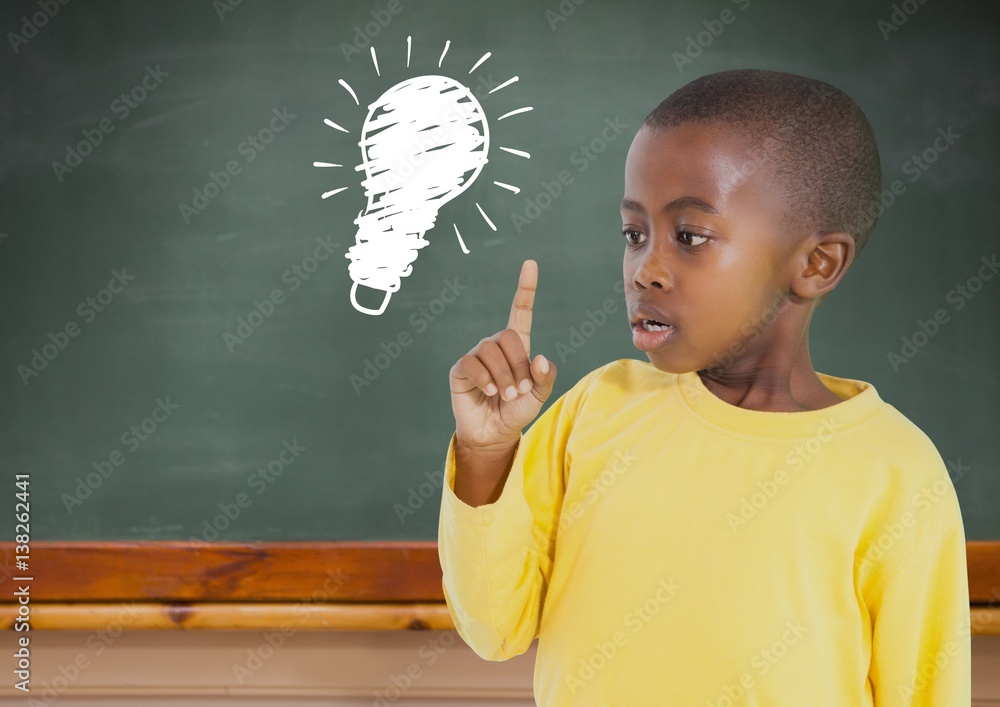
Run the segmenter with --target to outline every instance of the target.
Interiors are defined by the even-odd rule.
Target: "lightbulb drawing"
[[[361,142],[363,161],[356,169],[363,169],[367,177],[363,183],[368,201],[364,215],[357,218],[357,244],[350,248],[352,285],[351,300],[355,308],[370,314],[383,312],[392,292],[398,290],[401,278],[410,274],[419,249],[429,244],[423,235],[433,227],[439,208],[471,186],[488,160],[489,140],[488,123],[480,105],[469,89],[444,76],[422,76],[401,82],[388,90],[371,106],[363,127]],[[356,299],[358,285],[362,283],[370,288],[385,291],[382,307],[375,311],[361,306]]]
[[[354,171],[363,172],[367,207],[356,217],[356,242],[344,256],[351,260],[348,271],[353,282],[350,295],[352,305],[360,312],[377,316],[385,311],[392,294],[400,289],[401,278],[410,275],[421,248],[430,244],[423,236],[434,227],[441,207],[467,190],[476,180],[489,160],[491,138],[488,117],[474,92],[460,82],[447,76],[434,74],[414,77],[394,84],[369,105],[358,144],[362,159]],[[359,285],[383,293],[382,303],[377,308],[367,307],[358,302]],[[527,152],[501,146],[502,151],[522,158],[531,158]],[[477,202],[476,206],[485,223],[495,232],[497,228]],[[361,105],[354,90],[342,79],[338,82],[349,92],[357,105]],[[516,75],[488,92],[492,94],[517,81]],[[495,185],[517,194],[520,188],[494,180]],[[532,110],[526,107],[504,113],[498,120]],[[452,225],[464,253],[468,253],[457,224]],[[374,46],[370,50],[376,73],[381,76]],[[348,189],[344,186],[324,193],[324,199]],[[339,131],[349,131],[327,118],[324,123]],[[489,51],[469,70],[469,74],[490,57]],[[339,167],[343,165],[325,162],[313,162],[316,167]],[[448,41],[438,62],[439,69],[450,46]],[[407,68],[410,62],[411,38],[407,38]]]

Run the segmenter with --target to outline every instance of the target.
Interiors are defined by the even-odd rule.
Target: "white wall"
[[[42,705],[55,695],[58,705],[68,707],[166,707],[176,705],[212,707],[282,705],[298,707],[374,705],[376,692],[388,696],[384,704],[397,706],[486,705],[493,707],[532,707],[531,691],[535,646],[523,655],[506,662],[481,661],[453,631],[404,632],[394,631],[349,632],[345,631],[274,633],[271,640],[282,645],[272,652],[261,631],[126,631],[114,637],[93,632],[39,631],[32,633],[32,696]],[[1000,707],[1000,636],[973,636],[973,707]],[[29,704],[11,685],[11,673],[6,671],[0,690],[0,704]],[[240,666],[251,671],[241,686],[233,666]],[[13,645],[14,633],[6,632],[2,651]],[[249,650],[266,658],[258,664],[250,661]],[[84,667],[74,675],[74,660]],[[58,693],[44,691],[46,681]],[[391,692],[394,678],[400,692]]]

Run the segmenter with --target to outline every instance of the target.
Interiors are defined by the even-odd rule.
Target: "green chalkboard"
[[[14,474],[30,474],[33,539],[417,540],[435,538],[444,452],[454,426],[446,378],[456,359],[505,325],[521,262],[530,257],[540,264],[532,346],[561,366],[554,399],[592,369],[618,358],[645,358],[631,343],[621,293],[620,202],[624,155],[643,118],[667,94],[697,76],[727,68],[754,67],[801,73],[839,85],[860,103],[875,127],[891,202],[860,259],[813,319],[811,352],[817,371],[866,380],[932,438],[952,468],[970,539],[1000,539],[998,362],[1000,278],[977,280],[998,251],[998,6],[985,3],[879,3],[740,0],[693,3],[582,1],[376,0],[372,2],[188,0],[166,3],[4,3],[0,119],[0,289],[2,307],[0,458],[3,524],[13,528]],[[491,144],[482,173],[465,193],[441,206],[423,247],[380,316],[353,307],[349,252],[366,206],[358,141],[368,105],[396,83],[424,75],[445,75],[467,87],[489,118]],[[917,334],[940,308],[950,317],[932,337]],[[611,317],[602,326],[582,326],[610,300]],[[894,367],[887,354],[904,350],[904,338],[916,343],[904,363]],[[228,513],[222,530],[205,523]],[[950,130],[946,150],[933,147]]]

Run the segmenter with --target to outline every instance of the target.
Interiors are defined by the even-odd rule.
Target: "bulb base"
[[[390,291],[367,287],[376,291],[383,292],[385,295],[380,307],[377,309],[372,309],[361,305],[357,302],[356,295],[358,287],[360,283],[355,281],[351,290],[351,302],[355,309],[363,313],[374,315],[379,315],[384,311],[390,299],[392,293]]]

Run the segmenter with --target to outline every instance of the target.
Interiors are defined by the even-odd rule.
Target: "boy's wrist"
[[[456,432],[455,437],[455,447],[456,453],[460,452],[466,455],[473,455],[479,458],[488,459],[508,458],[518,445],[520,440],[520,434],[516,437],[510,440],[502,441],[485,445],[469,443],[463,440]]]
[[[474,445],[470,448],[465,446],[456,436],[454,491],[456,497],[467,505],[474,507],[495,502],[501,495],[516,452],[519,439],[509,443],[499,443],[486,446]]]

